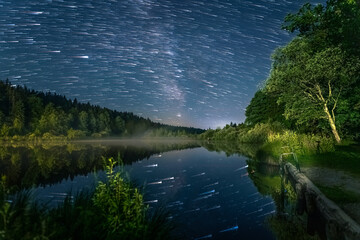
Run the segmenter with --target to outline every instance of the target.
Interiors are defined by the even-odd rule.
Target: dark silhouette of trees
[[[153,122],[149,119],[147,119],[137,116],[130,112],[120,112],[92,105],[89,103],[79,103],[77,99],[71,100],[58,94],[38,92],[19,86],[14,86],[8,81],[0,81],[0,137],[9,137],[17,135],[30,135],[41,136],[45,135],[66,136],[73,138],[87,136],[97,137],[108,136],[185,136],[202,133],[205,130],[185,127],[177,127]]]

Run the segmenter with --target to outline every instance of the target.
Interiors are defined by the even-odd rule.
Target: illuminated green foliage
[[[246,123],[253,126],[258,123],[278,121],[284,126],[292,130],[303,133],[319,134],[325,136],[331,134],[338,143],[342,137],[355,139],[359,139],[360,133],[360,116],[359,112],[360,98],[360,44],[360,6],[359,1],[348,1],[328,0],[326,5],[319,4],[314,6],[308,3],[303,6],[297,13],[287,15],[283,29],[299,34],[289,44],[276,50],[273,55],[273,65],[269,77],[266,81],[263,88],[256,93],[246,111]]]

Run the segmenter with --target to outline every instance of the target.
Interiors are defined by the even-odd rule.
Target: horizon
[[[0,79],[8,79],[14,84],[45,92],[55,92],[68,98],[122,112],[127,112],[165,124],[205,129],[223,127],[230,122],[241,123],[245,120],[245,110],[254,94],[266,79],[269,73],[271,65],[270,55],[277,47],[283,46],[293,37],[280,27],[286,14],[297,11],[305,1],[290,2],[286,1],[228,1],[223,3],[217,0],[189,2],[183,2],[143,0],[114,2],[110,1],[91,2],[87,1],[47,1],[42,3],[27,1],[4,1],[2,5],[0,31],[4,33],[1,43],[0,58]]]

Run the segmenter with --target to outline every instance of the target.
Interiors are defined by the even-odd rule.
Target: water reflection
[[[247,162],[247,157],[240,155],[227,156],[222,152],[210,152],[204,148],[190,149],[163,153],[161,158],[154,156],[145,161],[140,161],[127,168],[131,176],[146,184],[146,197],[150,207],[155,208],[161,205],[171,212],[171,217],[178,225],[177,236],[181,239],[237,239],[241,238],[248,239],[274,239],[264,223],[264,219],[276,209],[271,197],[260,194],[248,175]],[[149,170],[149,165],[157,165]]]
[[[266,221],[275,235],[277,239],[290,239],[294,240],[311,239],[315,240],[322,239],[327,239],[324,229],[323,218],[319,215],[308,215],[303,206],[302,200],[297,195],[294,190],[294,184],[289,181],[279,161],[273,157],[266,154],[256,145],[241,145],[225,143],[206,143],[205,145],[209,151],[215,151],[219,152],[223,151],[229,156],[235,154],[244,155],[249,157],[247,164],[248,169],[247,174],[257,188],[259,194],[266,196],[270,196],[274,201],[267,204],[275,204],[275,209],[263,214],[268,216]],[[254,213],[263,211],[264,205],[258,207],[259,209],[254,211]]]
[[[73,143],[64,145],[65,144],[21,145],[10,145],[0,146],[0,175],[6,175],[9,186],[16,189],[27,188],[37,186],[44,186],[59,183],[65,179],[73,180],[75,176],[84,175],[103,168],[104,163],[101,157],[116,157],[119,153],[125,164],[129,164],[143,159],[147,159],[153,155],[158,155],[165,151],[177,150],[200,147],[199,143],[192,141],[156,141],[151,143],[144,141],[128,141],[88,142]]]
[[[273,162],[268,160],[272,158],[256,158],[248,161],[249,165],[249,169],[252,173],[250,177],[261,194],[270,195],[274,202],[276,210],[268,217],[267,222],[278,239],[288,240],[286,239],[298,240],[307,239],[312,240],[327,239],[323,232],[319,231],[318,226],[322,224],[321,216],[309,216],[302,207],[301,200],[294,190],[294,184],[290,182],[284,170],[283,165],[278,165]]]
[[[150,143],[133,140],[131,141],[85,142],[63,145],[19,146],[0,146],[0,174],[7,175],[9,184],[17,189],[37,186],[37,197],[55,202],[63,200],[67,193],[93,187],[96,179],[101,178],[103,163],[102,157],[116,157],[119,153],[125,164],[125,169],[137,183],[145,187],[145,200],[152,210],[160,206],[171,212],[171,217],[178,225],[176,236],[181,239],[275,239],[274,235],[268,230],[269,225],[278,239],[308,239],[304,218],[298,215],[296,194],[276,163],[276,159],[267,156],[255,145],[242,145],[227,143],[211,143],[160,141]]]

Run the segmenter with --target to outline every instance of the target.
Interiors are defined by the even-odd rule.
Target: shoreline
[[[308,214],[308,226],[313,228],[315,227],[310,225],[314,218],[319,216],[324,219],[322,226],[318,226],[320,231],[325,235],[327,239],[349,239],[353,240],[360,239],[360,225],[348,215],[336,204],[325,196],[304,174],[300,172],[290,163],[286,163],[284,166],[285,173],[294,188],[297,195],[297,211],[300,216],[305,212]]]

